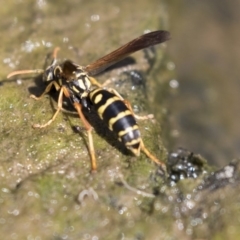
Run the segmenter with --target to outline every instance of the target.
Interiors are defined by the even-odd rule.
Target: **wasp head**
[[[44,71],[43,76],[43,81],[45,82],[54,81],[58,80],[61,77],[62,73],[62,69],[60,65],[51,65]]]

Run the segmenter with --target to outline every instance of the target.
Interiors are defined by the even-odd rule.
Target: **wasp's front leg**
[[[65,95],[67,97],[71,96],[70,95],[66,87],[64,87],[64,86],[60,88],[60,90],[58,100],[58,106],[56,111],[53,116],[47,123],[43,124],[33,124],[33,128],[44,128],[48,126],[55,120],[57,116],[60,111],[61,109],[62,111],[63,95]],[[47,90],[49,91],[50,89],[46,89],[49,87],[47,87],[43,94],[39,97],[37,97],[34,95],[32,95],[32,99],[33,98],[37,100],[39,100],[43,95],[47,93]],[[51,83],[53,84],[55,83],[53,82]],[[48,86],[51,84],[50,82],[50,84]]]
[[[59,91],[60,87],[61,88],[57,82],[55,81],[53,81],[49,83],[42,94],[38,97],[36,95],[32,94],[31,93],[30,98],[32,98],[36,100],[40,100],[45,94],[49,93],[53,85],[55,87],[56,91]]]

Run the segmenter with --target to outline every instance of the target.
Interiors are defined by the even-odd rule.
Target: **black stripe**
[[[103,119],[108,122],[111,118],[113,118],[117,117],[118,114],[127,110],[128,110],[128,109],[124,103],[120,100],[115,100],[113,103],[108,106],[102,114],[103,114]]]
[[[113,131],[117,132],[117,133],[126,129],[130,127],[132,127],[136,125],[136,121],[132,115],[128,115],[126,116],[121,118],[114,123],[112,127],[113,129]]]
[[[122,100],[118,99],[120,100],[116,100],[107,107],[102,114],[103,118],[103,120],[107,123],[109,123],[110,119],[113,118],[117,117],[118,114],[124,112],[128,109]],[[98,109],[106,104],[107,100],[117,96],[116,95],[105,90],[102,90],[98,92],[92,92],[91,99],[97,111],[98,111]],[[127,115],[127,116],[120,119],[113,125],[113,131],[118,132],[127,128],[128,127],[136,125],[136,121],[134,117],[131,115]],[[96,98],[100,93],[102,95],[102,99],[96,105],[94,102]]]
[[[105,90],[95,91],[98,90],[98,89],[95,90],[93,90],[90,94],[90,99],[91,101],[94,105],[97,110],[102,106],[105,105],[106,101],[111,98],[115,96],[117,96],[113,94],[108,91]],[[96,104],[94,103],[96,98],[98,95],[102,95],[102,97],[101,101],[100,101]]]

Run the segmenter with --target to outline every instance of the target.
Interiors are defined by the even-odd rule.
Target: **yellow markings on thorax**
[[[78,80],[78,84],[80,88],[84,90],[88,90],[91,86],[91,83],[88,77],[88,76],[81,74],[81,75],[80,75],[77,77],[81,79]],[[81,77],[85,78],[84,79],[83,81],[81,78]],[[82,75],[83,75],[84,76],[80,76]]]
[[[83,81],[82,80],[78,80],[78,82],[79,88],[85,90],[86,88],[86,87]]]
[[[110,130],[113,130],[113,128],[112,128],[114,123],[118,121],[120,119],[124,118],[125,116],[132,115],[131,111],[127,109],[126,111],[123,111],[119,113],[116,117],[112,117],[109,121],[108,126]],[[125,131],[120,131],[123,132]],[[129,129],[128,127],[127,129]]]

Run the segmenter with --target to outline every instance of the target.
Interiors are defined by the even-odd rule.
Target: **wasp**
[[[154,162],[165,168],[165,164],[152,155],[144,145],[136,119],[147,119],[151,116],[137,116],[133,111],[130,103],[126,100],[114,89],[104,87],[104,84],[100,84],[93,76],[99,73],[133,53],[139,50],[158,44],[162,43],[170,39],[170,34],[166,31],[161,30],[147,33],[127,43],[121,47],[92,63],[86,66],[81,66],[69,60],[63,62],[58,64],[57,57],[57,53],[60,48],[55,48],[53,54],[53,59],[50,65],[45,69],[25,70],[15,71],[9,74],[6,78],[21,74],[42,74],[43,81],[48,84],[44,91],[40,96],[30,95],[32,99],[39,100],[53,88],[59,92],[56,111],[50,120],[44,124],[34,124],[32,128],[44,128],[51,124],[55,119],[60,111],[63,110],[63,97],[67,97],[75,108],[87,132],[88,138],[88,148],[91,160],[91,168],[94,172],[97,168],[96,159],[93,141],[92,132],[93,128],[86,118],[83,112],[84,109],[90,110],[94,108],[101,120],[107,123],[109,129],[117,134],[118,140],[124,144],[134,155],[139,156],[141,150]]]

